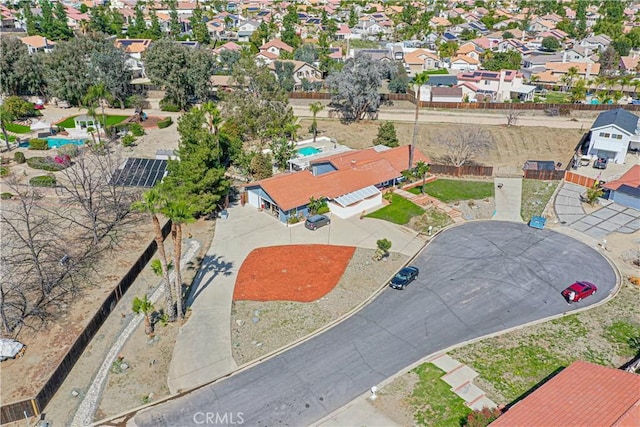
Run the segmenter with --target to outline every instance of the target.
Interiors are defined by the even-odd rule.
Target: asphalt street
[[[616,276],[611,266],[597,251],[574,239],[549,230],[538,230],[514,222],[485,221],[467,223],[450,229],[437,236],[412,263],[420,268],[420,277],[402,292],[388,288],[358,313],[323,333],[256,366],[184,396],[138,413],[134,419],[137,426],[170,426],[242,424],[252,426],[309,425],[334,411],[381,382],[430,354],[464,341],[547,317],[602,300],[615,288]],[[598,284],[598,293],[575,305],[569,306],[559,293],[575,280],[586,280]]]

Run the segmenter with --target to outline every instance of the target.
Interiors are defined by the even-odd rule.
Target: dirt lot
[[[109,375],[95,419],[97,420],[120,413],[129,408],[133,408],[169,395],[169,390],[167,384],[168,371],[177,333],[180,327],[178,323],[165,325],[157,324],[154,339],[149,339],[144,333],[144,324],[140,325],[126,343],[121,353],[123,360],[130,368],[122,372],[114,366]],[[184,283],[191,283],[198,270],[200,261],[208,249],[213,238],[215,222],[201,220],[195,223],[185,225],[184,236],[190,235],[200,243],[199,252],[182,274]],[[149,268],[146,268],[135,283],[143,287],[154,288],[160,283],[158,279]],[[172,251],[172,246],[167,239],[167,252]],[[162,301],[156,306],[161,307]]]
[[[508,167],[520,170],[526,160],[552,160],[566,164],[572,157],[575,148],[584,133],[577,129],[556,129],[544,127],[534,127],[475,125],[491,132],[496,142],[496,148],[476,160],[480,163],[497,167]],[[381,121],[364,121],[346,125],[335,119],[318,119],[318,126],[323,136],[334,137],[340,143],[355,149],[371,147]],[[419,124],[419,130],[417,146],[430,158],[435,159],[445,153],[444,149],[438,142],[445,138],[460,124],[448,123]],[[407,144],[411,141],[413,130],[413,123],[403,122],[396,122],[395,126],[398,138],[401,144]],[[311,119],[300,119],[302,137],[311,124]]]
[[[247,363],[297,340],[328,324],[348,312],[371,296],[408,258],[398,253],[392,253],[386,261],[373,261],[372,257],[376,250],[357,248],[338,284],[332,291],[316,301],[305,303],[276,301],[270,302],[242,301],[234,301],[231,320],[233,357],[238,365]],[[291,260],[303,266],[310,261],[304,258],[296,258]]]

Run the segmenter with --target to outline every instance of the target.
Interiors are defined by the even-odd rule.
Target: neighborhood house
[[[588,151],[587,154],[601,158],[605,158],[612,162],[622,164],[629,149],[637,150],[640,149],[640,131],[638,128],[638,117],[622,108],[614,109],[599,114],[592,127]]]
[[[311,197],[316,199],[325,198],[332,213],[342,218],[348,218],[365,211],[382,205],[382,189],[393,186],[403,180],[402,171],[409,169],[409,145],[390,149],[385,146],[376,146],[368,149],[341,153],[311,162],[309,170],[279,175],[251,183],[246,185],[247,201],[251,206],[269,211],[283,222],[287,222],[292,216],[309,216],[308,204]],[[415,148],[413,166],[420,161],[428,163],[428,158]]]

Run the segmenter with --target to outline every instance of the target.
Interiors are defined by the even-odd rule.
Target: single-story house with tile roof
[[[247,196],[246,201],[251,206],[268,211],[277,216],[281,222],[285,223],[293,216],[308,216],[308,204],[311,197],[326,199],[331,213],[342,218],[348,218],[365,211],[382,205],[382,189],[395,185],[403,179],[401,172],[408,169],[409,157],[409,146],[390,148],[383,146],[376,146],[368,149],[344,152],[313,161],[308,170],[281,174],[245,185]],[[416,148],[414,152],[413,165],[421,161],[428,163],[429,159]]]
[[[600,113],[592,126],[588,151],[588,155],[606,158],[616,163],[620,164],[624,162],[629,147],[636,148],[640,148],[640,129],[638,129],[638,116],[622,108],[618,108]]]
[[[582,361],[576,361],[514,405],[492,423],[491,427],[509,427],[524,426],[528,427],[573,426],[625,427],[637,426],[640,419],[640,376],[626,371],[602,366]]]
[[[608,199],[625,206],[640,210],[640,165],[636,164],[618,179],[610,181],[603,185],[603,189],[608,190]]]

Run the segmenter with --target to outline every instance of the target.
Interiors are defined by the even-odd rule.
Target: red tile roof
[[[514,406],[492,423],[491,427],[504,427],[595,426],[640,426],[640,376],[621,370],[601,366],[582,361],[576,361],[524,399]]]
[[[640,187],[640,165],[635,165],[618,179],[608,182],[604,186],[604,188],[612,190],[616,190],[622,185],[627,185],[631,187],[636,188]]]
[[[247,184],[248,187],[259,185],[282,210],[287,210],[307,204],[311,196],[317,198],[321,197],[336,198],[363,188],[390,180],[401,176],[401,171],[408,169],[409,146],[403,146],[377,153],[373,148],[337,154],[317,161],[314,163],[331,163],[339,170],[315,176],[308,170],[293,173],[277,175],[271,178]],[[414,153],[414,164],[420,161],[430,162],[426,156],[416,149]]]

